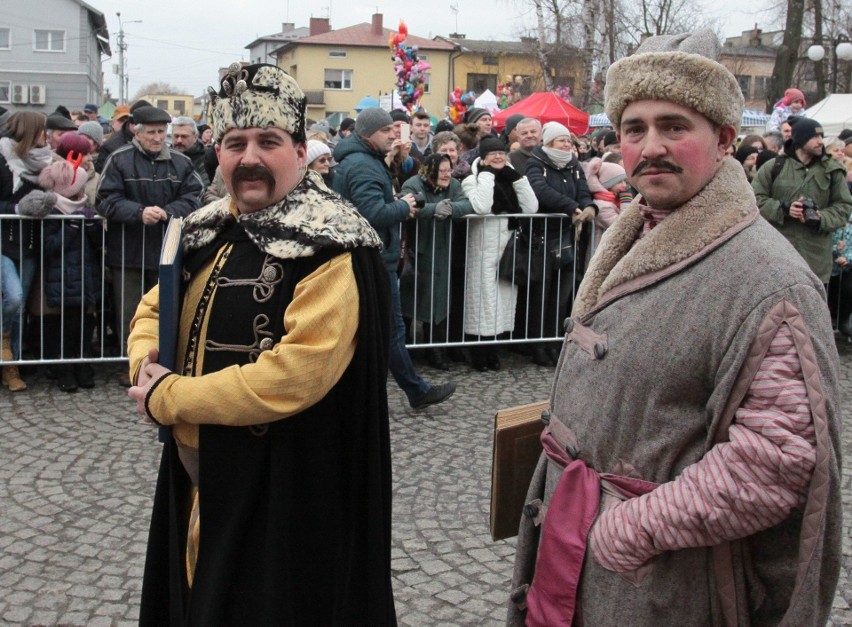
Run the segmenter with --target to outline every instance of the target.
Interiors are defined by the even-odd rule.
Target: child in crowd
[[[91,201],[84,192],[88,177],[86,170],[81,166],[83,155],[70,151],[64,161],[56,161],[42,170],[39,176],[39,183],[44,189],[53,191],[57,197],[56,206],[51,215],[81,217],[73,219],[46,219],[43,224],[43,354],[46,359],[71,359],[89,356],[95,324],[95,311],[100,299],[100,282],[97,269],[100,221],[79,218],[95,218],[95,212]],[[69,364],[64,363],[54,368],[59,389],[73,393],[78,387],[89,388],[95,387],[92,366],[84,363]]]

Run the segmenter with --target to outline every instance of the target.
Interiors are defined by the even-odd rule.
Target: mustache
[[[631,176],[636,176],[646,169],[651,168],[655,170],[668,171],[675,173],[682,173],[683,169],[675,164],[662,160],[649,160],[640,162],[634,169]]]
[[[263,165],[251,165],[253,166],[240,165],[235,168],[232,175],[232,185],[235,186],[239,183],[245,181],[264,181],[270,189],[275,186],[275,180],[271,171]]]

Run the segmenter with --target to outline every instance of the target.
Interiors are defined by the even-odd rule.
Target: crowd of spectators
[[[408,343],[429,345],[425,354],[432,367],[447,371],[451,361],[468,361],[476,370],[500,369],[497,347],[505,339],[519,340],[534,364],[555,366],[561,325],[586,266],[603,234],[633,197],[621,159],[618,135],[608,127],[580,137],[558,123],[511,115],[498,136],[489,111],[471,107],[460,125],[434,120],[425,112],[392,111],[388,153],[382,158],[397,198],[418,199],[390,229],[400,231],[393,264]],[[20,360],[25,349],[45,361],[74,360],[72,365],[56,364],[49,373],[66,392],[94,385],[91,368],[82,361],[105,347],[104,333],[120,355],[138,297],[156,281],[156,263],[165,221],[227,196],[209,128],[189,118],[171,119],[144,101],[116,108],[112,121],[103,119],[91,105],[74,114],[61,107],[50,115],[0,110],[0,212],[40,218],[61,215],[62,219],[4,221],[2,244],[2,314],[3,362]],[[842,172],[846,195],[852,187],[852,130],[830,139],[802,115],[804,96],[791,88],[773,113],[767,133],[747,135],[729,150],[753,185],[764,216],[785,233],[826,283],[832,312],[841,331],[852,338],[852,229],[846,221],[846,199],[834,190],[814,206],[822,223],[801,228],[799,201],[806,197],[784,187],[805,153],[830,172]],[[308,124],[306,168],[319,172],[328,188],[335,188],[336,148],[357,138],[355,119],[345,118],[335,130],[325,121]],[[27,389],[17,366],[3,365],[3,385],[14,391]],[[527,270],[505,273],[507,247],[524,256]],[[447,344],[465,344],[469,349],[441,347]]]

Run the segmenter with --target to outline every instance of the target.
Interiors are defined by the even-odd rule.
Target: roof
[[[776,55],[776,50],[763,46],[723,46],[721,49],[721,56],[756,57],[774,58]]]
[[[534,52],[533,42],[519,41],[474,40],[463,38],[455,38],[438,36],[434,39],[450,43],[462,50],[463,52],[485,54],[505,54],[528,55]]]
[[[87,10],[89,15],[89,19],[98,43],[99,51],[106,56],[111,56],[112,54],[109,42],[109,34],[104,14],[82,0],[76,0],[78,4]]]
[[[388,48],[388,40],[396,31],[384,28],[381,35],[374,34],[371,23],[361,23],[349,27],[299,39],[298,41],[288,42],[273,52],[277,53],[295,44],[303,45],[329,45],[375,47]],[[440,50],[451,51],[456,49],[451,43],[427,39],[409,34],[403,44],[407,46],[416,46],[422,50]]]
[[[259,37],[244,47],[246,49],[250,49],[263,42],[282,43],[306,37],[309,35],[310,31],[309,27],[300,27],[283,32]]]

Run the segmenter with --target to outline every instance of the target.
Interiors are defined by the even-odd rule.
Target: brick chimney
[[[383,15],[380,13],[375,13],[372,17],[372,23],[371,34],[379,36],[383,35]]]
[[[329,20],[329,18],[321,18],[311,17],[309,23],[310,36],[318,35],[330,32],[331,30]]]

